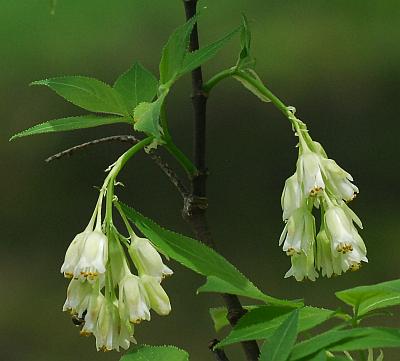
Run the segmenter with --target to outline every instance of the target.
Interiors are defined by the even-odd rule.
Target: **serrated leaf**
[[[145,345],[136,347],[131,351],[121,357],[120,361],[189,361],[189,354],[185,351],[178,348],[174,346],[150,346]]]
[[[207,277],[214,277],[219,278],[222,282],[232,285],[232,289],[237,290],[236,294],[264,301],[268,301],[275,298],[267,296],[262,292],[250,281],[230,263],[223,257],[212,249],[200,242],[192,238],[164,229],[153,221],[145,217],[133,209],[123,204],[120,205],[126,215],[147,238],[163,253],[179,262],[186,267],[198,273]],[[293,305],[287,300],[288,305]]]
[[[330,351],[350,351],[363,350],[371,348],[383,348],[400,347],[400,329],[388,328],[382,328],[367,327],[359,329],[360,334],[358,337],[354,337],[346,339],[341,342],[336,344],[329,348]]]
[[[400,280],[393,280],[373,285],[356,287],[351,289],[340,291],[335,293],[336,297],[352,307],[357,311],[357,315],[360,316],[364,315],[371,311],[400,304]]]
[[[160,124],[160,116],[162,105],[166,95],[162,95],[155,101],[151,103],[147,102],[140,103],[134,110],[134,128],[135,130],[144,132],[157,138],[157,139],[161,137],[162,131]]]
[[[122,115],[128,115],[129,113],[125,104],[119,93],[113,88],[101,81],[93,78],[81,76],[66,76],[47,79],[33,82],[31,85],[41,85],[48,86],[58,94],[75,105],[87,110],[94,112]]]
[[[227,43],[242,27],[238,27],[220,39],[215,42],[197,50],[196,51],[187,53],[185,57],[181,68],[179,71],[179,75],[187,73],[197,68],[215,56]]]
[[[16,138],[44,133],[48,133],[66,131],[95,127],[105,125],[120,123],[132,123],[132,120],[126,117],[112,116],[107,117],[107,116],[86,115],[82,116],[70,117],[47,121],[43,123],[34,126],[21,132],[14,135],[10,140],[10,141]]]
[[[258,97],[261,101],[266,102],[270,102],[271,100],[262,93],[253,83],[257,83],[262,87],[264,86],[261,80],[255,71],[251,69],[248,69],[240,71],[253,79],[253,82],[251,82],[247,79],[243,77],[235,75],[232,76],[237,80],[247,89],[252,93]]]
[[[222,347],[231,344],[250,340],[269,339],[279,326],[280,326],[287,316],[287,313],[291,311],[289,307],[282,307],[260,306],[259,308],[252,310],[243,316],[235,327],[225,339],[218,343],[218,347]],[[310,329],[324,322],[334,316],[335,312],[331,310],[317,308],[315,307],[306,306],[299,310],[299,333]]]
[[[289,356],[297,337],[298,331],[298,324],[299,310],[297,309],[292,311],[286,319],[276,330],[269,340],[265,342],[261,350],[259,361],[286,361]]]
[[[228,316],[228,311],[226,307],[218,307],[214,308],[210,308],[209,311],[212,320],[215,328],[216,332],[218,332],[225,327],[229,325],[229,322],[227,318]],[[248,311],[259,307],[261,306],[257,306],[253,305],[255,306],[244,306],[242,307]]]
[[[163,84],[174,81],[182,67],[184,59],[186,55],[189,44],[190,35],[197,20],[197,16],[195,16],[179,27],[172,33],[163,49],[159,67],[160,75],[160,83]]]
[[[142,66],[139,62],[135,62],[131,68],[120,76],[115,82],[114,87],[121,95],[128,107],[129,112],[133,113],[134,108],[140,103],[145,102],[150,102],[156,97],[158,86],[158,81],[154,75],[148,70]]]

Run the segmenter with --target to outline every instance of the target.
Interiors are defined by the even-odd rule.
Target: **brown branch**
[[[206,193],[206,183],[208,172],[206,165],[206,113],[207,97],[203,90],[203,79],[201,66],[192,71],[192,101],[194,113],[194,138],[193,153],[194,163],[200,173],[192,178],[192,193],[190,197],[186,198],[183,211],[183,218],[191,225],[195,235],[195,237],[216,249],[215,244],[208,226],[206,214],[208,203]],[[228,320],[233,327],[245,312],[237,296],[229,294],[223,294],[222,297],[228,309]],[[242,345],[248,361],[257,361],[259,356],[259,348],[256,341],[245,341]],[[196,14],[197,4],[197,0],[183,0],[187,21]],[[191,34],[189,46],[190,51],[195,51],[199,49],[199,41],[197,25],[196,23]]]
[[[75,152],[83,150],[94,145],[110,142],[126,142],[132,144],[139,142],[141,140],[131,135],[118,135],[116,136],[111,136],[103,138],[97,139],[87,142],[78,145],[65,150],[47,158],[45,161],[48,163],[61,158],[68,156],[72,156]],[[181,195],[185,201],[189,196],[189,192],[178,176],[172,168],[158,155],[151,151],[148,155],[160,168],[168,178],[172,184],[176,187]]]
[[[210,351],[215,355],[217,361],[229,361],[229,360],[224,351],[225,350],[220,349],[216,349],[214,348],[219,342],[220,341],[216,339],[212,339],[214,340],[211,340],[208,346]]]

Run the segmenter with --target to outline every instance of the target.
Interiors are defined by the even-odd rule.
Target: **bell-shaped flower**
[[[61,273],[63,273],[66,278],[73,278],[75,268],[79,260],[83,246],[88,236],[92,231],[88,228],[86,230],[76,235],[70,244],[66,252],[64,262],[61,268]]]
[[[157,314],[162,315],[166,315],[170,313],[171,309],[170,301],[168,296],[162,287],[158,278],[156,277],[145,275],[141,275],[140,278],[147,293],[150,304],[150,306]]]
[[[290,256],[304,252],[306,253],[309,248],[309,245],[314,243],[315,233],[315,220],[310,211],[307,208],[303,207],[295,210],[288,220],[281,235],[279,242],[279,246],[283,244],[283,250]]]
[[[121,318],[120,321],[120,330],[118,338],[118,342],[119,346],[126,350],[130,347],[130,343],[137,343],[136,340],[133,335],[134,333],[134,326],[130,323],[128,319]]]
[[[97,286],[97,292],[93,292],[90,297],[84,320],[84,325],[81,331],[81,335],[86,336],[90,335],[95,333],[97,328],[97,323],[100,311],[104,302],[105,302],[105,298],[101,292],[99,291]]]
[[[95,280],[99,274],[104,274],[108,257],[108,242],[107,237],[103,234],[101,230],[96,229],[88,235],[84,243],[79,260],[74,270],[74,277],[82,277],[86,278],[91,281]]]
[[[173,271],[164,264],[160,255],[151,243],[146,238],[142,238],[132,235],[131,244],[128,250],[133,262],[138,270],[139,275],[143,274],[159,278],[159,281],[166,276],[172,275]]]
[[[87,282],[79,279],[72,279],[68,287],[67,292],[67,297],[63,307],[63,311],[70,311],[71,314],[78,315],[78,317],[82,317],[83,313],[87,310],[90,298],[93,292],[93,286]]]
[[[129,319],[130,322],[134,323],[138,323],[143,320],[150,320],[150,303],[145,289],[139,277],[138,277],[130,273],[128,273],[119,284],[119,298],[118,303],[121,319]]]
[[[97,350],[106,351],[110,351],[114,349],[119,350],[119,340],[120,320],[117,306],[109,299],[105,298],[104,302],[102,302],[97,321],[94,334],[96,338],[96,346]]]
[[[286,180],[283,192],[281,198],[281,204],[283,212],[283,219],[284,221],[288,220],[295,210],[301,207],[303,200],[301,188],[298,179],[297,172],[290,177]]]
[[[299,156],[297,163],[297,170],[298,178],[302,185],[305,196],[315,196],[321,193],[325,188],[325,183],[323,179],[323,167],[321,163],[322,158],[317,154],[309,150],[305,150],[304,153]]]
[[[358,187],[351,183],[353,179],[351,175],[340,167],[334,160],[330,159],[325,159],[323,162],[326,176],[329,180],[329,183],[332,189],[333,194],[337,197],[338,201],[342,199],[348,202],[354,199],[356,195],[359,191]]]
[[[297,254],[294,254],[291,258],[291,267],[285,275],[285,279],[286,278],[293,276],[297,281],[301,281],[305,279],[310,279],[308,280],[314,281],[318,278],[318,274],[314,267],[314,244],[310,244],[306,252],[302,252]]]

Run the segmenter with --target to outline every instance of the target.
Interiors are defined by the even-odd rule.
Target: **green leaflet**
[[[221,341],[218,345],[218,347],[222,347],[231,344],[250,340],[269,339],[287,317],[288,312],[293,311],[287,307],[261,306],[260,307],[250,311],[241,318],[238,323],[226,338]],[[299,319],[298,332],[302,332],[310,329],[324,322],[334,316],[335,312],[331,310],[317,308],[315,307],[306,306],[299,310]]]
[[[356,287],[351,289],[340,291],[335,293],[336,297],[354,308],[358,316],[364,315],[373,310],[379,309],[400,304],[400,280],[393,280],[373,285]]]
[[[158,85],[158,81],[155,76],[138,62],[135,62],[130,69],[118,77],[114,85],[114,87],[121,95],[128,107],[130,114],[132,114],[135,107],[140,103],[153,101],[157,93]]]
[[[189,354],[185,351],[178,348],[174,346],[150,346],[145,345],[136,347],[131,351],[121,357],[120,361],[189,361]]]
[[[358,328],[342,330],[331,330],[306,340],[296,345],[293,349],[291,356],[289,360],[294,361],[302,359],[307,356],[311,355],[323,349],[331,351],[349,351],[373,348],[400,347],[400,330],[398,329],[365,327],[367,328]]]
[[[74,104],[82,108],[93,112],[114,114],[121,115],[128,115],[129,113],[126,105],[119,93],[113,88],[101,81],[96,79],[82,76],[66,76],[47,79],[33,82],[32,85],[44,85],[49,87],[62,97]]]
[[[264,344],[261,350],[259,361],[286,361],[289,356],[294,344],[295,344],[298,332],[298,322],[299,310],[297,309],[292,311],[286,319],[277,329],[268,341],[264,342]]]
[[[193,52],[188,52],[185,57],[183,63],[182,67],[179,72],[179,75],[182,75],[191,71],[195,69],[215,56],[226,44],[242,27],[242,25],[229,33],[222,38],[213,43]]]
[[[310,359],[308,360],[311,361],[328,361],[327,356],[325,351],[322,351],[320,352],[316,355]],[[331,358],[330,360],[332,360]],[[348,359],[347,361],[349,361]]]
[[[253,69],[255,65],[255,59],[251,56],[250,52],[251,44],[251,34],[247,19],[244,14],[242,17],[242,28],[240,36],[241,44],[241,49],[238,60],[236,66],[239,69]]]
[[[183,62],[188,50],[190,35],[198,17],[196,15],[184,24],[179,27],[172,33],[163,49],[159,67],[160,77],[160,83],[165,84],[169,82],[173,82],[182,68]]]
[[[133,209],[123,204],[120,204],[125,214],[136,226],[161,252],[169,257],[174,259],[186,267],[202,275],[219,279],[227,288],[229,284],[236,294],[264,301],[274,300],[273,298],[266,295],[262,292],[230,263],[226,259],[209,247],[194,239],[165,229],[158,225],[153,221],[145,217]],[[293,302],[277,300],[281,303],[285,303],[289,307],[294,307]]]
[[[83,116],[70,117],[47,121],[43,123],[34,126],[19,133],[18,133],[11,137],[10,141],[16,138],[38,134],[73,130],[78,129],[89,128],[104,125],[120,123],[130,123],[133,121],[130,119],[125,117],[113,116],[105,117],[94,115],[85,115]]]

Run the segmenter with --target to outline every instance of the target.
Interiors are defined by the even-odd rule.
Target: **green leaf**
[[[158,225],[153,221],[145,217],[133,209],[123,204],[120,205],[126,215],[147,238],[163,253],[179,262],[186,267],[198,273],[207,277],[214,277],[220,279],[224,284],[229,285],[234,289],[236,294],[264,301],[272,302],[276,299],[266,295],[262,292],[230,263],[226,259],[209,247],[194,239],[165,229]],[[295,307],[292,302],[278,300],[278,302],[285,303],[289,306]]]
[[[400,304],[400,280],[393,280],[373,285],[356,287],[351,289],[340,291],[335,293],[336,297],[354,308],[358,316],[364,315],[370,311]]]
[[[244,341],[252,340],[267,339],[271,337],[272,335],[287,317],[287,313],[291,311],[288,307],[282,307],[262,306],[253,310],[252,310],[243,316],[235,327],[226,338],[221,341],[218,345],[219,348],[227,345]],[[299,310],[299,333],[310,329],[324,322],[334,316],[335,312],[331,310],[317,308],[315,307],[306,306]]]
[[[152,346],[142,345],[144,346],[139,346],[128,352],[128,353],[121,357],[120,361],[189,361],[189,356],[187,352],[178,348],[174,346]]]
[[[157,139],[161,137],[162,131],[160,124],[160,116],[162,105],[164,101],[166,94],[160,96],[157,100],[151,103],[147,102],[143,102],[138,105],[134,110],[134,130],[145,132],[147,134],[153,135]]]
[[[218,332],[225,327],[229,325],[229,322],[227,318],[228,316],[228,311],[226,307],[219,307],[215,308],[210,308],[209,311],[212,320],[215,328],[216,332]],[[253,305],[254,306],[244,306],[242,307],[248,311],[259,307],[261,306],[257,306]]]
[[[163,49],[159,67],[161,84],[163,84],[174,81],[182,68],[189,44],[190,35],[197,20],[197,16],[195,16],[179,27],[172,33]]]
[[[156,97],[158,86],[158,81],[155,76],[138,62],[135,62],[131,68],[126,72],[119,76],[114,85],[114,88],[120,93],[128,107],[130,113],[132,113],[134,108],[140,103],[145,102],[150,102]]]
[[[310,361],[328,361],[327,356],[325,351],[322,351],[320,352],[316,355],[313,357],[308,360]],[[349,361],[348,359],[347,361]]]
[[[131,119],[124,117],[114,116],[104,117],[93,115],[86,115],[82,116],[70,117],[47,121],[43,123],[34,126],[19,133],[18,133],[11,137],[10,141],[16,138],[38,134],[65,131],[95,127],[103,125],[113,124],[120,123],[132,123]]]
[[[82,108],[93,112],[106,113],[121,115],[127,115],[129,114],[125,104],[119,93],[113,88],[101,81],[96,79],[82,76],[66,76],[36,81],[30,84],[33,85],[44,85],[49,87],[62,97],[74,104]]]
[[[268,98],[261,92],[259,90],[253,83],[244,78],[239,76],[233,75],[233,77],[237,80],[247,89],[259,98],[261,101],[265,102],[269,102],[272,101]],[[262,81],[254,70],[250,69],[245,69],[247,70],[242,70],[242,73],[244,73],[248,76],[252,78],[254,82],[258,83],[262,86],[264,86],[262,82]]]
[[[268,341],[265,342],[262,348],[259,360],[262,361],[286,361],[289,356],[297,337],[298,329],[298,322],[299,310],[297,309],[290,313],[290,314],[286,319],[277,329]]]
[[[180,75],[187,73],[197,68],[215,56],[227,43],[242,27],[238,27],[226,35],[222,38],[213,43],[193,52],[190,52],[185,56],[182,67],[179,72],[179,76]]]

